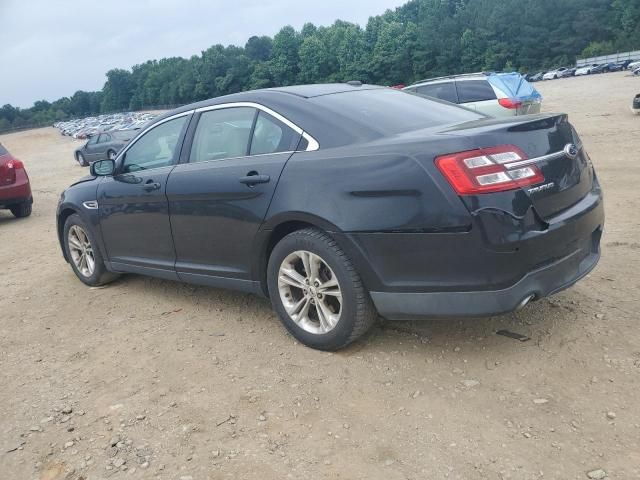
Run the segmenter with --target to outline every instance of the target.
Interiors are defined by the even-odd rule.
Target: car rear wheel
[[[82,220],[78,214],[73,214],[66,220],[64,230],[64,244],[69,262],[77,277],[84,283],[90,286],[99,286],[110,282],[116,279],[118,275],[111,272],[107,271],[102,257],[93,235]]]
[[[76,158],[81,167],[85,167],[89,165],[81,152],[79,152],[76,154]]]
[[[32,203],[29,201],[16,205],[10,207],[11,213],[17,218],[24,218],[30,216],[32,212]]]
[[[351,261],[332,238],[325,233],[311,227],[291,233],[282,239],[275,247],[269,259],[268,272],[268,287],[273,306],[287,330],[300,342],[312,348],[331,351],[340,349],[355,341],[368,331],[377,317],[374,305]]]

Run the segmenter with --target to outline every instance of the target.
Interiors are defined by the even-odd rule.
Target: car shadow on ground
[[[441,318],[406,321],[389,321],[381,318],[366,336],[340,352],[349,356],[364,351],[387,351],[408,350],[407,344],[421,345],[428,349],[452,349],[460,345],[480,345],[494,354],[509,351],[518,346],[537,346],[553,336],[557,341],[577,336],[575,330],[582,314],[577,306],[580,293],[570,290],[551,297],[532,302],[519,311],[499,316],[471,318]],[[229,316],[222,313],[221,323],[217,323],[216,328],[228,328],[230,324],[235,326],[238,318],[245,318],[245,324],[242,328],[265,328],[264,333],[274,338],[269,341],[278,341],[278,337],[288,335],[273,312],[269,299],[251,294],[133,275],[124,275],[110,285],[127,290],[129,295],[137,291],[141,294],[166,300],[187,312],[193,305],[193,311],[199,312],[199,316],[206,320],[208,312],[228,312]],[[527,337],[525,342],[496,332],[504,331]]]

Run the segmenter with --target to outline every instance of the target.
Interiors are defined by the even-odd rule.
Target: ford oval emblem
[[[571,144],[567,144],[564,148],[564,152],[565,156],[572,160],[576,159],[578,155],[579,152],[577,147],[575,144],[569,143]]]

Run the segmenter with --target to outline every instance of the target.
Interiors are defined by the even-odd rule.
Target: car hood
[[[70,185],[69,186],[68,188],[70,188],[76,185],[84,183],[91,181],[93,181],[97,179],[97,177],[91,175],[87,175],[79,179]]]

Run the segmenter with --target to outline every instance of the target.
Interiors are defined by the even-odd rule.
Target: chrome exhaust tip
[[[523,299],[518,305],[516,308],[516,311],[518,311],[525,307],[529,302],[535,298],[535,294],[531,294]]]

